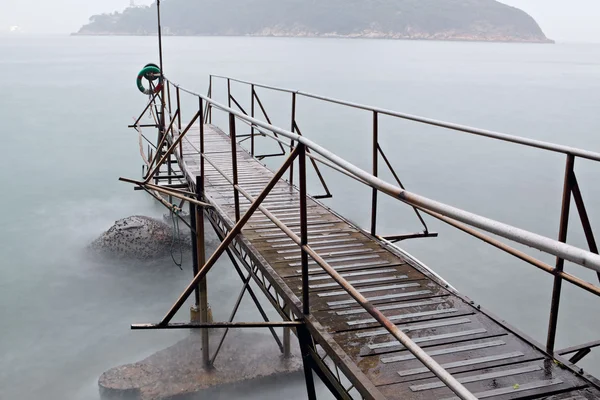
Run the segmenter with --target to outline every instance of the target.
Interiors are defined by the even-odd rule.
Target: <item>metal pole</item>
[[[162,42],[162,38],[161,17],[160,8],[161,0],[157,0],[157,14],[158,34],[159,56],[159,62],[161,78],[164,83],[163,53]],[[161,106],[160,129],[163,133],[165,126],[165,88],[163,84],[161,91]]]
[[[238,182],[238,175],[237,152],[236,134],[235,121],[235,117],[233,114],[229,114],[229,122],[230,136],[232,156],[232,164],[233,184],[234,194],[235,212],[236,222],[240,220],[240,216],[239,192],[237,188]]]
[[[255,114],[255,90],[254,85],[251,85],[251,117],[254,118]],[[254,137],[255,130],[253,125],[251,125],[251,154],[254,158],[255,152],[255,135]]]
[[[295,121],[296,115],[296,93],[292,93],[292,101],[291,122],[291,132],[295,133],[295,127],[296,125]],[[290,185],[293,185],[294,179],[294,165],[292,164],[290,168],[290,177],[289,179]],[[290,151],[294,151],[294,142],[292,139],[290,142]]]
[[[373,111],[373,176],[378,177],[378,148],[379,150],[378,141],[378,113]],[[375,187],[372,190],[372,204],[371,227],[371,235],[376,236],[377,218],[377,210],[378,200],[377,202],[378,191]]]
[[[228,107],[231,108],[231,88],[230,79],[227,80],[227,84],[228,102]]]
[[[200,183],[200,194],[203,195],[205,187],[205,176],[204,147],[205,144],[204,139],[204,126],[205,124],[204,117],[201,115],[199,119],[199,124],[200,146],[200,174],[201,178]],[[199,109],[202,110],[203,106],[203,99],[199,97]]]
[[[178,86],[176,89],[176,93],[177,109],[179,112],[177,116],[178,130],[178,134],[181,134],[181,130],[182,126],[181,121],[181,108],[180,93],[180,89]],[[180,157],[183,157],[182,146],[182,142],[180,142],[179,147]],[[200,114],[202,114],[202,110],[199,110]]]
[[[212,93],[213,77],[214,76],[210,75],[209,80],[209,98],[212,98]],[[212,104],[207,104],[207,105],[209,112],[208,116],[209,118],[209,123],[212,124]]]
[[[559,241],[565,244],[567,238],[569,217],[573,180],[574,155],[569,154],[567,157],[565,172],[562,201],[562,206],[559,233]],[[552,295],[550,316],[546,349],[549,354],[553,354],[555,343],[557,326],[562,284],[562,277],[559,275],[555,275]],[[557,256],[555,270],[562,273],[564,265],[564,259]]]
[[[291,330],[288,328],[283,328],[283,353],[285,358],[289,358],[291,354],[291,342],[290,344]],[[288,306],[286,305],[283,310],[287,317],[290,315],[290,311]]]
[[[303,314],[307,315],[310,313],[309,294],[308,260],[308,255],[304,247],[309,244],[308,243],[307,203],[306,178],[306,147],[302,144],[298,144],[299,155],[298,153],[299,161],[300,208],[301,240],[301,252],[302,274]]]
[[[195,204],[190,202],[189,204],[190,214],[190,224],[192,228],[191,230],[194,238],[196,238],[198,233],[196,230],[198,226],[197,224],[196,217],[197,213]],[[193,273],[194,277],[198,272],[199,265],[198,248],[198,240],[192,240],[192,251]],[[194,306],[192,306],[191,315],[192,315],[191,322],[199,322],[194,316],[199,312],[200,298],[199,287],[197,287],[194,293],[195,297]]]
[[[206,263],[205,235],[204,216],[203,208],[196,207],[196,223],[195,227],[196,231],[196,243],[197,253],[196,270],[193,272],[195,277],[198,273],[198,268]],[[196,303],[200,310],[200,323],[209,323],[209,312],[207,286],[207,280],[205,276],[199,283],[195,290],[196,294]],[[201,329],[202,339],[202,353],[203,363],[206,367],[210,365],[209,340],[209,329]],[[202,177],[196,176],[196,192],[198,197],[202,196]]]
[[[312,357],[310,351],[310,343],[311,337],[309,332],[305,325],[296,327],[302,356],[305,378],[307,389],[307,396],[309,400],[315,400],[317,399],[311,365],[312,365]]]
[[[599,254],[598,248],[587,212],[585,205],[577,179],[574,173],[573,174],[572,191],[575,202],[581,221],[589,248],[592,253]],[[597,272],[597,277],[600,282],[600,272]]]

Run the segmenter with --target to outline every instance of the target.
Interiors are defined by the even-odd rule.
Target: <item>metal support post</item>
[[[307,202],[306,177],[306,148],[304,144],[299,143],[298,146],[299,169],[300,199],[301,248],[302,278],[303,312],[306,316],[310,313],[309,294],[308,259],[308,255],[305,248],[308,244]]]
[[[373,175],[378,178],[378,157],[379,153],[378,140],[378,114],[375,110],[373,113]],[[372,204],[371,227],[371,235],[376,236],[377,218],[377,209],[378,201],[377,203],[378,191],[375,187],[372,190]]]
[[[309,400],[315,400],[317,399],[311,365],[312,365],[312,357],[310,351],[311,337],[306,325],[296,327],[303,361],[304,372],[307,389],[307,396]]]
[[[296,119],[296,93],[292,93],[292,100],[291,121],[291,132],[295,133],[295,129],[296,125],[295,121]],[[291,185],[293,185],[294,179],[294,165],[292,164],[290,168],[290,176],[289,181]],[[294,151],[294,141],[290,139],[290,151]]]
[[[290,328],[283,328],[283,353],[285,358],[289,358],[291,354],[291,347],[290,340],[291,332]],[[286,305],[283,310],[285,314],[289,317],[290,313],[289,307]]]
[[[569,217],[571,198],[573,183],[573,179],[574,156],[570,154],[567,157],[564,181],[562,201],[562,206],[559,233],[559,242],[566,243],[568,228]],[[549,354],[553,354],[555,343],[562,284],[562,278],[559,274],[555,275],[552,295],[550,316],[546,349]],[[564,263],[564,259],[557,256],[555,270],[559,272],[563,272]]]
[[[254,118],[255,116],[255,89],[254,85],[251,85],[251,117]],[[251,154],[254,158],[255,152],[255,132],[254,125],[251,125]]]
[[[194,276],[198,275],[199,266],[204,266],[206,262],[204,215],[203,209],[195,206],[196,210],[195,218],[196,222],[195,228],[196,232],[196,250],[197,254],[194,272]],[[196,294],[196,304],[200,312],[200,323],[209,323],[209,311],[207,287],[207,280],[205,276],[199,283],[195,290]],[[201,329],[202,339],[202,352],[203,362],[205,366],[210,366],[209,341],[209,329]],[[201,189],[202,187],[202,177],[196,176],[196,194],[200,199],[202,195]]]
[[[238,182],[238,175],[237,152],[237,144],[236,135],[235,118],[234,114],[229,114],[229,125],[231,146],[232,156],[232,164],[233,186],[234,193],[235,213],[236,222],[238,222],[240,218],[240,213],[239,192],[237,188]]]

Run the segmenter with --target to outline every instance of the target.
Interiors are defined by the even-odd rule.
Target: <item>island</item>
[[[163,34],[183,36],[262,36],[287,37],[375,38],[392,39],[514,42],[553,43],[546,36],[536,21],[524,11],[493,0],[226,0],[161,0]],[[153,35],[157,33],[156,14],[156,4],[148,6],[132,6],[123,11],[92,16],[89,21],[75,35]]]

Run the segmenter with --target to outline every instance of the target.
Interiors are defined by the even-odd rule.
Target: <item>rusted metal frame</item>
[[[207,121],[208,121],[209,115],[209,108],[210,106],[207,102],[206,109],[202,108],[203,112],[204,120]],[[209,78],[209,85],[207,93],[207,97],[212,97],[212,79]],[[200,99],[201,99],[201,97],[197,97]]]
[[[591,353],[591,349],[587,348],[585,349],[583,349],[578,352],[569,359],[569,362],[573,364],[576,364],[584,358]]]
[[[231,108],[231,83],[229,79],[227,81],[227,87],[228,103],[228,107]]]
[[[138,124],[140,121],[144,116],[149,109],[154,103],[158,95],[158,93],[155,93],[151,98],[146,106],[139,116],[135,121],[133,125],[134,126],[138,126]]]
[[[170,122],[168,127],[164,134],[162,135],[160,140],[156,147],[157,151],[157,155],[161,151],[163,146],[167,140],[167,135],[168,137],[169,132],[171,132],[175,120],[173,117]],[[158,159],[158,157],[154,157],[156,158],[153,158],[150,164],[149,168],[151,168],[155,165],[154,161]],[[179,109],[175,111],[175,115],[176,117],[179,113]]]
[[[297,244],[300,245],[301,243],[301,238],[297,235],[285,224],[281,221],[266,208],[261,205],[257,208],[268,218],[289,237]],[[250,203],[254,203],[258,200],[251,195],[242,187],[236,184],[235,187]],[[226,175],[209,157],[205,157],[206,161],[208,161],[223,177],[227,182],[233,185],[233,180]]]
[[[149,173],[145,180],[145,183],[148,183],[156,172],[157,170],[172,153],[173,151],[179,144],[183,139],[187,133],[191,128],[195,122],[200,116],[201,112],[197,112],[191,121],[185,129],[177,137],[173,142],[169,148]]]
[[[159,325],[164,326],[168,325],[171,320],[190,295],[201,279],[203,279],[218,259],[239,233],[272,189],[278,182],[298,155],[298,151],[293,151],[279,170],[275,174],[261,193],[256,200],[244,214],[231,230],[207,262],[200,269],[198,273],[164,317]]]
[[[193,276],[197,275],[198,269],[200,264],[198,260],[198,247],[197,238],[199,233],[197,229],[197,222],[196,220],[197,216],[197,212],[195,204],[189,202],[190,221],[190,225],[194,227],[192,234],[193,234],[192,247],[192,254]],[[200,302],[200,296],[199,287],[196,287],[194,294],[194,305],[199,308]]]
[[[313,374],[312,373],[312,358],[310,350],[310,334],[306,326],[298,326],[296,330],[303,362],[303,366],[307,391],[307,398],[310,400],[317,400]]]
[[[235,317],[245,293],[251,279],[251,274],[246,278],[242,280],[244,284],[242,288],[235,303],[229,318],[228,322],[231,323]],[[209,364],[213,366],[227,335],[229,331],[229,328],[227,328],[223,334],[220,339],[214,354],[210,359]]]
[[[569,154],[567,157],[564,180],[560,223],[558,240],[563,243],[566,243],[568,228],[569,217],[574,174],[573,172],[575,157]],[[555,275],[552,296],[546,349],[548,353],[553,354],[554,350],[558,320],[558,315],[560,303],[562,284],[562,277]],[[562,273],[564,266],[564,259],[557,256],[555,270]]]
[[[555,276],[559,276],[563,279],[597,296],[600,296],[600,288],[579,278],[567,273],[563,271],[558,271],[553,267],[529,255],[506,244],[482,233],[464,224],[435,212],[420,208],[421,211],[437,219],[485,242],[521,260]]]
[[[237,188],[238,182],[238,174],[237,151],[236,130],[235,117],[233,114],[229,114],[229,131],[230,135],[232,164],[233,186],[234,196],[235,213],[236,223],[240,218],[240,211],[239,192]]]
[[[318,166],[313,158],[311,158],[311,162],[319,180],[322,186],[326,193],[325,195],[317,195],[313,197],[316,199],[323,199],[330,198],[333,196],[329,190],[328,186],[325,181]],[[299,136],[303,136],[296,121],[294,121],[294,125],[295,131]],[[306,147],[306,153],[311,155],[310,148]]]
[[[309,294],[308,259],[308,254],[304,248],[304,247],[308,245],[308,233],[307,210],[307,199],[306,176],[306,147],[302,144],[298,144],[299,152],[298,158],[299,162],[299,172],[300,222],[301,235],[300,237],[302,273],[302,288],[303,310],[303,314],[306,315],[310,314]]]
[[[405,188],[387,157],[379,144],[377,144],[378,151],[382,156],[388,168],[394,177],[399,186],[405,191]],[[413,208],[419,220],[424,228],[424,234],[430,233],[426,223],[422,217],[419,211],[415,206]]]
[[[291,127],[290,131],[294,133],[296,125],[295,121],[296,117],[296,94],[292,92],[292,98],[291,121]],[[294,165],[292,164],[290,168],[289,181],[290,185],[294,186]],[[292,152],[294,149],[294,145],[295,141],[292,139],[290,139],[290,146],[289,146]]]
[[[240,111],[246,115],[248,115],[248,114],[245,110],[237,101],[233,95],[231,95],[231,101],[238,107]]]
[[[157,20],[159,57],[160,76],[160,80],[163,84],[161,91],[161,110],[160,127],[161,132],[165,132],[165,96],[164,75],[163,54],[162,37],[161,14],[160,0],[157,0]]]
[[[350,284],[345,279],[308,245],[301,246],[311,257],[320,266],[362,307],[411,353],[461,399],[476,400],[476,397],[469,391],[420,347],[415,343],[380,311],[374,306],[357,290]]]
[[[252,287],[248,284],[246,289],[251,297],[258,310],[265,322],[269,322],[269,318],[261,304]],[[229,248],[226,251],[236,271],[242,280],[244,279],[243,273],[233,254]],[[270,331],[275,341],[283,353],[284,347],[274,329],[271,328]],[[249,271],[249,278],[253,278],[253,271]]]
[[[363,397],[370,400],[383,400],[384,398],[375,387],[354,364],[340,347],[312,315],[307,315],[305,319],[312,336],[328,353],[337,365],[339,365],[345,374],[359,390]],[[256,265],[258,270],[262,273],[263,279],[253,272],[244,260],[245,268],[253,274],[253,279],[258,283],[260,288],[271,303],[283,318],[290,318],[281,310],[281,305],[277,304],[272,294],[265,289],[265,284],[261,282],[265,278],[272,284],[277,286],[281,291],[280,296],[294,314],[298,316],[302,316],[302,306],[296,295],[288,289],[285,283],[272,269],[268,264],[264,264],[260,256],[253,252],[246,249],[248,258]],[[219,238],[223,238],[226,233],[221,233],[219,222],[223,219],[210,210],[208,210],[208,215],[214,215],[218,219],[209,218]],[[289,236],[297,243],[301,242],[299,237],[293,233]],[[230,229],[226,226],[224,232]],[[246,243],[243,239],[241,243]],[[233,247],[237,251],[238,247]]]
[[[309,347],[309,352],[311,356],[311,360],[312,368],[329,390],[336,400],[352,400],[352,398],[341,383],[339,372],[337,378],[331,371],[324,361],[319,356],[314,346],[314,345]]]
[[[180,91],[179,87],[177,87],[176,90],[176,94],[177,110],[179,111],[181,110]],[[179,112],[177,116],[177,120],[178,132],[181,133],[182,124],[181,123],[181,112]],[[182,142],[179,143],[179,148],[180,156],[183,157],[182,144]]]
[[[196,229],[195,240],[197,252],[196,255],[194,276],[196,276],[200,266],[206,263],[205,229],[204,218],[203,208],[195,207],[195,225]],[[200,322],[204,323],[213,322],[209,318],[208,291],[207,279],[205,277],[200,280],[195,289],[196,310],[199,310],[200,318]],[[201,330],[202,352],[202,356],[203,364],[208,367],[210,364],[210,337],[208,329]],[[196,196],[202,197],[201,177],[196,176]]]
[[[372,175],[378,178],[378,161],[379,155],[378,151],[379,147],[378,140],[378,114],[375,110],[373,113],[372,150],[372,161],[373,165],[372,170]],[[371,235],[376,237],[377,225],[377,209],[378,203],[377,199],[378,195],[378,191],[376,188],[372,188],[372,197],[371,220]]]
[[[169,81],[164,81],[166,85],[167,97],[167,101],[169,113],[170,115],[172,111],[171,95],[171,91],[170,88],[171,84]]]
[[[204,157],[205,135],[204,129],[205,121],[204,117],[201,116],[199,120],[199,127],[200,149],[200,181],[197,180],[197,184],[200,184],[200,188],[198,192],[204,197],[205,185],[205,166]],[[202,110],[203,106],[203,99],[199,96],[199,110]]]
[[[171,211],[173,211],[173,205],[169,203],[168,202],[158,195],[147,189],[142,187],[141,189],[143,190],[155,199],[160,202],[163,206]],[[183,218],[177,213],[173,214],[190,229],[193,233],[195,233],[195,229]]]
[[[566,355],[578,352],[582,350],[588,349],[592,349],[598,347],[600,347],[600,340],[596,340],[591,342],[563,349],[556,351],[556,353],[562,356],[562,355]]]
[[[177,192],[173,192],[177,189],[167,190],[159,186],[154,185],[150,184],[146,184],[143,182],[121,177],[120,176],[119,180],[125,182],[134,184],[139,186],[143,188],[148,188],[150,189],[172,197],[187,201],[196,205],[203,208],[209,208],[213,207],[211,204],[199,201],[193,198],[182,195]]]
[[[328,167],[357,181],[368,186],[371,186],[367,182],[361,179],[345,170],[341,168],[329,161],[317,155],[311,153],[307,151],[307,157],[311,158],[311,159],[323,164]],[[285,142],[281,139],[270,134],[264,130],[260,128],[256,128],[262,137],[263,136],[268,137],[273,140],[277,141],[284,146],[289,146],[289,144]],[[247,121],[242,120],[242,122],[249,124]],[[314,196],[312,197],[318,198]],[[259,157],[256,158],[260,159]]]
[[[159,180],[159,181],[163,180],[174,179],[182,179],[186,177],[185,175],[181,174],[179,175],[171,175],[161,176],[155,177],[155,180]],[[191,194],[193,194],[192,192]]]
[[[250,118],[211,99],[205,99],[218,109],[232,113],[238,117],[273,132],[302,143],[318,154],[335,164],[362,179],[372,186],[378,187],[380,191],[393,198],[411,206],[420,206],[438,212],[451,218],[513,241],[565,259],[591,270],[600,271],[600,256],[583,249],[513,226],[457,208],[412,192],[407,191],[375,177],[312,141],[289,131],[270,125],[260,120]]]
[[[397,243],[397,242],[410,239],[439,237],[438,232],[418,232],[410,234],[390,235],[384,235],[386,236],[378,235],[375,236],[380,239],[387,240],[393,243]]]
[[[591,225],[590,221],[576,176],[573,170],[572,183],[572,193],[585,234],[587,243],[589,248],[592,253],[599,254],[597,245]],[[599,282],[600,280],[600,272],[596,272]]]
[[[254,118],[255,116],[255,90],[254,85],[251,85],[251,117]],[[254,157],[255,155],[255,134],[254,136],[255,131],[254,127],[251,123],[250,128],[251,126],[251,134],[250,132],[251,138],[251,156]]]
[[[242,254],[242,250],[248,250],[241,247],[232,246],[226,250],[231,259],[233,259],[231,255],[235,252],[235,254],[245,268],[252,276],[252,277],[267,299],[280,315],[285,319],[289,319],[289,315],[287,315],[283,312],[272,293],[266,290],[265,286],[262,282],[257,272],[262,272],[259,269],[260,263],[246,251]],[[215,212],[210,212],[209,209],[208,216],[212,226],[219,240],[223,241],[230,229],[229,225],[225,222],[223,218]]]
[[[157,330],[180,329],[211,329],[234,328],[241,328],[245,329],[250,328],[257,328],[261,329],[266,328],[273,328],[292,327],[297,328],[305,325],[303,321],[278,321],[274,322],[225,322],[203,323],[196,323],[192,322],[188,323],[172,323],[164,325],[158,324],[131,324],[131,330]]]
[[[260,108],[262,113],[269,125],[272,125],[271,121],[256,91],[254,91],[253,94],[256,101]],[[280,142],[279,146],[281,150],[282,154],[280,155],[285,155],[286,153],[285,149],[283,147]],[[273,132],[274,136],[278,137],[277,133]],[[256,156],[256,157],[260,159],[260,156]]]

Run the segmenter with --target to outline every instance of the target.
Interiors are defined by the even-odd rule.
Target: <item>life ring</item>
[[[154,64],[147,64],[138,74],[136,83],[138,88],[143,94],[150,95],[155,94],[161,91],[163,86],[163,79],[160,68]],[[159,83],[153,89],[146,89],[143,84],[142,79],[146,78],[150,82],[159,79]]]

